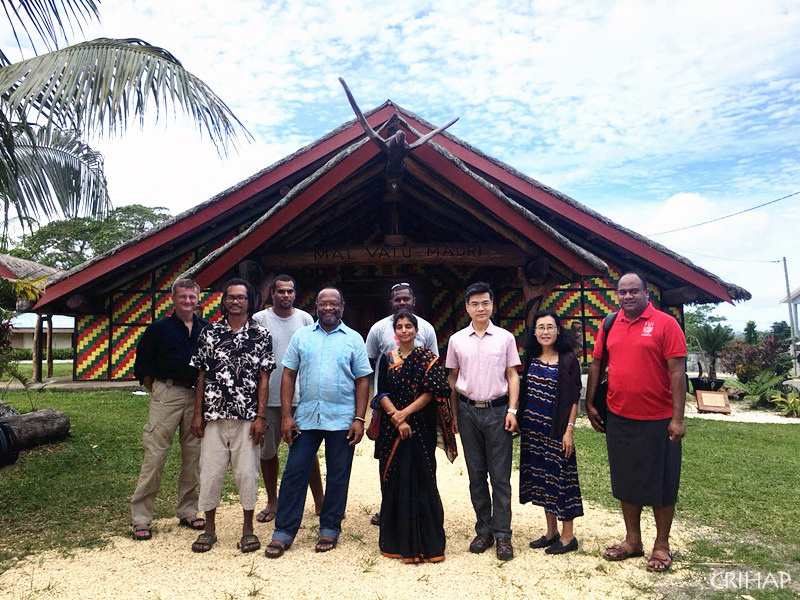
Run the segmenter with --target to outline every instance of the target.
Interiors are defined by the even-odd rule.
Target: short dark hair
[[[315,300],[318,300],[320,295],[322,291],[329,290],[333,290],[337,292],[339,294],[340,298],[340,302],[344,303],[345,302],[343,294],[340,289],[334,286],[325,286],[319,290],[316,296]]]
[[[172,285],[171,290],[174,295],[178,288],[189,289],[194,289],[200,292],[200,286],[193,280],[189,278],[178,278]]]
[[[489,284],[485,282],[475,282],[469,286],[466,290],[465,295],[465,304],[469,303],[470,298],[475,295],[479,295],[481,294],[488,293],[492,302],[494,299],[494,294]]]
[[[415,329],[419,329],[417,317],[412,313],[408,311],[400,311],[393,315],[393,330],[400,319],[407,319],[414,325]]]
[[[540,319],[548,316],[553,318],[558,329],[558,333],[554,344],[554,348],[559,354],[573,350],[573,345],[571,341],[571,337],[562,326],[561,318],[552,311],[548,310],[541,310],[534,315],[532,323],[525,346],[526,365],[532,359],[541,355],[542,351],[542,347],[536,338],[535,333],[536,322]]]
[[[296,291],[296,280],[287,274],[278,274],[272,281],[269,288],[269,293],[271,294],[275,292],[276,288],[276,283],[279,281],[287,282],[291,282]]]
[[[225,283],[222,287],[223,299],[223,307],[222,305],[223,315],[227,315],[227,310],[224,302],[227,292],[230,287],[240,285],[246,287],[247,301],[248,302],[247,309],[248,318],[253,316],[256,306],[256,296],[254,288],[251,283],[241,278],[232,278]]]
[[[636,271],[627,271],[621,275],[617,283],[618,288],[619,282],[624,276],[629,275],[634,275],[639,278],[643,285],[643,288],[646,292],[648,289],[648,281],[646,277],[640,272]]]
[[[394,295],[398,292],[407,289],[411,294],[413,298],[414,292],[411,285],[407,283],[399,283],[394,285],[393,285],[390,291],[390,298],[394,298]]]

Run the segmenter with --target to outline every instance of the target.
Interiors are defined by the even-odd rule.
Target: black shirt
[[[207,321],[194,314],[191,336],[188,329],[173,311],[170,316],[155,322],[148,326],[137,346],[134,368],[134,375],[142,384],[145,376],[170,379],[189,385],[195,385],[197,378],[197,370],[189,364],[190,359],[197,349],[198,339],[202,330],[208,325]]]

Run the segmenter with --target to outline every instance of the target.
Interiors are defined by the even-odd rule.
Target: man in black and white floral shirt
[[[228,465],[231,464],[244,514],[241,540],[238,546],[243,553],[260,549],[260,542],[253,532],[253,516],[257,499],[260,446],[265,434],[265,417],[268,394],[269,374],[275,367],[270,333],[251,319],[255,306],[255,291],[249,283],[241,279],[232,279],[223,286],[223,309],[225,318],[208,326],[199,337],[197,353],[191,358],[191,364],[199,370],[192,433],[201,439],[199,509],[206,512],[206,530],[191,546],[194,552],[207,552],[216,543],[215,514]]]

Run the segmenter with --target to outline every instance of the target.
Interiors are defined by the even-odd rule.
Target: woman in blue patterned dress
[[[547,554],[563,554],[577,549],[578,541],[573,532],[573,519],[583,515],[583,510],[575,457],[573,434],[581,387],[580,366],[573,352],[568,335],[563,329],[559,318],[553,312],[541,311],[534,316],[533,334],[527,342],[519,409],[521,436],[520,463],[520,502],[538,505],[544,507],[547,526],[546,534],[531,542],[531,548],[545,548]],[[558,532],[558,521],[562,521],[562,533]]]

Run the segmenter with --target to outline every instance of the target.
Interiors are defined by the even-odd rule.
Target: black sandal
[[[276,559],[281,557],[287,549],[291,546],[277,540],[273,540],[267,546],[264,553],[267,558]],[[270,552],[270,549],[275,549],[277,552]]]

